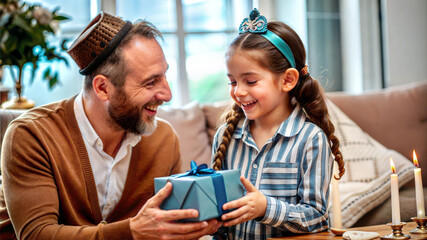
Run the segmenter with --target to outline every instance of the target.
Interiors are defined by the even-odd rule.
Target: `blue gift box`
[[[226,212],[221,209],[224,203],[238,199],[244,196],[244,188],[240,181],[240,170],[227,170],[215,171],[209,168],[204,164],[197,166],[193,160],[191,163],[192,169],[184,173],[166,177],[154,178],[155,190],[156,193],[165,186],[168,181],[172,182],[173,188],[172,192],[162,203],[161,208],[165,210],[180,209],[195,209],[199,211],[199,215],[197,218],[185,219],[182,221],[191,222],[197,222],[211,219],[219,217]]]

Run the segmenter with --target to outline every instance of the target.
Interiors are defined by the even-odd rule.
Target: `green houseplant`
[[[35,74],[41,62],[63,61],[68,67],[67,59],[61,55],[65,49],[65,39],[57,46],[52,46],[48,43],[59,29],[59,22],[69,19],[68,17],[58,14],[58,8],[51,11],[37,4],[32,5],[18,0],[0,0],[0,67],[8,66],[16,88],[17,97],[2,104],[1,108],[30,108],[35,105],[22,97],[23,73],[26,67],[31,67],[31,77],[30,82],[33,82]],[[58,71],[52,71],[50,65],[44,69],[43,77],[48,83],[50,89],[58,82]]]

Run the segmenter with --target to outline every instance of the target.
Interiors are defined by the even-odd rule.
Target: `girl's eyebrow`
[[[240,77],[249,76],[253,75],[257,75],[257,73],[255,72],[247,72],[240,74]],[[229,77],[231,77],[234,75],[227,73],[228,78]]]

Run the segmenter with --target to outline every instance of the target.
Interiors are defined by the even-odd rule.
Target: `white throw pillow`
[[[411,161],[396,151],[387,148],[375,140],[366,133],[354,122],[347,116],[333,103],[327,99],[328,110],[332,121],[335,127],[335,134],[338,138],[340,142],[340,147],[345,163],[346,171],[339,183],[339,189],[341,202],[342,222],[344,228],[350,227],[354,224],[365,214],[375,207],[382,203],[391,196],[390,191],[390,174],[391,176],[390,157],[394,162],[398,176],[399,186],[401,186],[413,179],[413,165]]]
[[[157,116],[170,122],[177,133],[180,140],[180,149],[182,161],[182,170],[186,171],[190,169],[190,163],[193,159],[199,165],[203,163],[210,165],[211,153],[211,148],[207,132],[206,119],[198,102],[194,101],[180,107],[163,106],[158,109]]]

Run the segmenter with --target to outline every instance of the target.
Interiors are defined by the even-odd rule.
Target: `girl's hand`
[[[224,221],[223,226],[227,227],[245,222],[258,217],[264,216],[266,210],[267,204],[267,200],[265,196],[254,187],[250,181],[245,178],[246,177],[241,176],[240,179],[247,191],[247,195],[241,198],[227,203],[223,205],[223,209],[226,210],[237,208],[235,210],[226,214],[222,215],[221,219]]]

